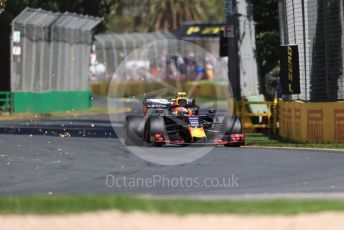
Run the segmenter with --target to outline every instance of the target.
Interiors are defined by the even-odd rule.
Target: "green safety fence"
[[[92,94],[90,90],[86,90],[84,91],[58,91],[36,92],[12,92],[13,109],[13,113],[46,113],[63,111],[82,110],[86,110],[92,107],[92,103],[91,102]]]
[[[11,107],[11,96],[10,92],[6,91],[0,91],[0,111],[10,111]]]
[[[38,92],[14,92],[0,91],[0,112],[3,111],[14,113],[46,113],[62,111],[75,110],[84,110],[89,109],[92,105],[91,101],[92,93],[89,89],[84,91],[60,91]]]

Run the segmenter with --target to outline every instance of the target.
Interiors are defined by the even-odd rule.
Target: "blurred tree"
[[[107,31],[110,32],[120,33],[131,32],[147,32],[149,27],[148,21],[146,20],[148,12],[148,8],[149,4],[144,0],[129,0],[125,1],[120,1],[116,4],[113,5],[112,10],[109,16],[109,21],[107,25]]]
[[[278,66],[279,68],[279,47],[280,43],[279,38],[279,29],[278,6],[278,0],[254,0],[253,3],[254,19],[256,23],[256,41],[257,53],[258,65],[261,78],[262,87],[261,88],[263,94],[265,90],[265,78],[267,74],[279,75]]]
[[[204,6],[205,4],[205,10],[204,10],[206,14],[206,21],[211,22],[225,23],[224,5],[224,0],[207,0],[209,1],[205,1]]]
[[[128,1],[123,1],[113,7],[109,17],[109,21],[107,27],[109,32],[142,32],[173,29],[179,27],[186,21],[224,22],[225,19],[224,14],[224,0],[147,0],[126,0]]]
[[[161,30],[166,31],[176,29],[181,27],[184,22],[189,21],[201,21],[206,20],[206,0],[160,0],[150,1],[148,0],[149,4],[149,17],[148,19],[151,23],[149,30]]]

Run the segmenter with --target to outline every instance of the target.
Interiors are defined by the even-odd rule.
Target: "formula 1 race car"
[[[218,116],[215,109],[211,109],[205,114],[200,114],[200,108],[196,104],[195,99],[186,98],[186,93],[180,92],[174,99],[145,99],[143,103],[143,115],[130,115],[126,117],[124,128],[124,138],[126,146],[141,146],[145,145],[158,146],[163,146],[168,144],[177,145],[200,144],[210,144],[239,147],[244,144],[245,140],[240,119],[232,116]]]

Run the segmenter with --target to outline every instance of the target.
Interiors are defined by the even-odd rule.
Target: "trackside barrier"
[[[344,143],[344,102],[329,102],[307,103],[299,101],[280,101],[280,126],[279,133],[282,138],[304,143],[306,142],[315,143]]]
[[[249,133],[253,132],[257,132],[259,129],[268,133],[273,134],[277,133],[278,127],[278,100],[272,101],[238,101],[234,103],[234,114],[242,118],[243,124],[244,131]],[[263,107],[262,111],[252,111],[251,107],[259,105]]]
[[[48,113],[56,111],[83,110],[90,107],[89,75],[90,57],[93,38],[92,31],[103,19],[95,17],[66,12],[64,13],[59,13],[47,11],[41,9],[25,8],[12,22],[11,51],[11,93],[13,113]]]

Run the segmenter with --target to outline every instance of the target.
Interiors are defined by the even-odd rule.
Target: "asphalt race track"
[[[344,193],[344,153],[333,151],[321,151],[251,148],[231,148],[217,147],[203,157],[193,162],[187,164],[168,166],[160,165],[145,161],[128,151],[118,139],[111,125],[107,116],[55,119],[49,118],[37,121],[0,121],[0,194],[43,194],[52,193],[57,194],[74,193],[127,193],[161,195],[178,196],[242,196],[246,194],[267,195],[279,194]],[[123,183],[139,178],[163,179],[164,183],[157,181],[153,185],[148,180],[147,184],[138,183],[133,186]],[[223,178],[231,178],[231,184],[221,184]],[[187,146],[184,151],[189,151]]]

